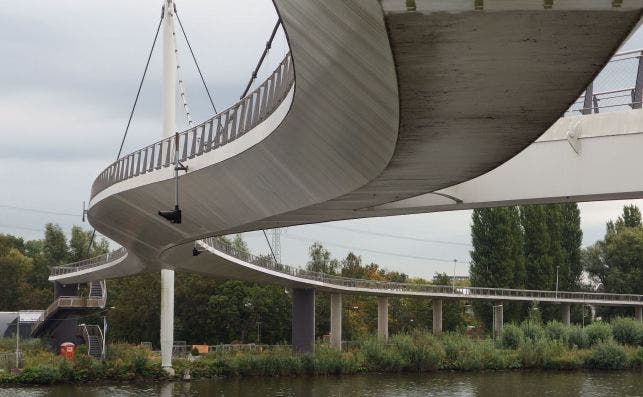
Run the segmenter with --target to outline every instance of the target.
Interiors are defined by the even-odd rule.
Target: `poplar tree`
[[[520,225],[520,217],[517,207],[506,207],[504,208],[496,208],[474,209],[472,217],[472,244],[470,274],[471,285],[477,287],[508,288],[525,288],[525,263],[523,253],[523,237]],[[519,321],[523,305],[519,303],[504,302],[505,321]],[[492,316],[490,303],[474,302],[474,310],[479,318],[489,327]]]

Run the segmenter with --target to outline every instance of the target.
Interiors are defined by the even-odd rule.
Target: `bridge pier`
[[[499,301],[493,306],[494,314],[494,319],[493,317],[494,325],[494,337],[498,337],[502,334],[503,328],[503,302]]]
[[[315,290],[307,288],[293,288],[292,293],[292,344],[293,350],[297,353],[310,353],[314,351],[315,335]]]
[[[342,335],[342,294],[331,294],[330,307],[331,314],[330,329],[330,344],[332,348],[341,351]]]
[[[635,317],[638,321],[643,322],[643,306],[639,306],[635,307]]]
[[[388,297],[378,297],[378,339],[381,341],[388,341]]]
[[[161,363],[164,370],[170,374],[175,374],[172,366],[172,362],[174,322],[174,270],[168,269],[161,269],[161,310],[160,323],[161,327],[160,332],[161,358]]]
[[[571,325],[571,305],[567,303],[563,304],[561,304],[561,308],[562,322],[564,325],[569,326]]]
[[[442,334],[442,313],[443,301],[440,299],[432,299],[433,311],[432,309],[433,327],[433,335],[438,336]]]

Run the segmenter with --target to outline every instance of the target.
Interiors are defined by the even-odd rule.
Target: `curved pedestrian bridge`
[[[426,286],[345,279],[299,270],[231,251],[211,236],[334,220],[505,205],[643,197],[639,158],[643,142],[641,100],[643,80],[637,72],[631,86],[607,88],[591,83],[641,18],[641,2],[591,1],[558,2],[489,0],[469,2],[375,0],[330,2],[307,0],[274,0],[291,51],[265,81],[233,106],[200,124],[119,158],[99,175],[92,187],[88,218],[96,230],[127,249],[101,259],[54,270],[50,280],[60,283],[75,283],[160,271],[173,281],[171,270],[188,271],[217,277],[286,285],[293,288],[293,346],[308,350],[314,337],[314,289],[333,292],[332,307],[341,311],[341,293],[371,293],[379,296],[410,295],[434,297],[434,313],[441,313],[442,298],[561,302],[567,320],[570,303],[619,305],[641,307],[641,296]],[[163,311],[161,333],[164,366],[170,365],[172,317]],[[162,307],[173,309],[172,297],[163,295]],[[159,216],[159,211],[172,212],[172,223]],[[195,245],[208,253],[193,256]]]

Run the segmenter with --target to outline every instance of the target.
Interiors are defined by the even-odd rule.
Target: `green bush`
[[[26,368],[18,375],[16,376],[15,381],[16,383],[25,384],[52,384],[60,380],[60,375],[54,368],[47,366],[37,366],[39,367]]]
[[[588,368],[601,369],[622,369],[626,367],[627,361],[626,353],[623,347],[612,342],[601,342],[595,346],[589,357],[587,359],[585,364]]]
[[[501,344],[504,348],[511,349],[517,349],[523,342],[524,338],[524,334],[521,328],[514,324],[507,324],[504,328],[501,337]]]
[[[576,325],[577,326],[571,326],[568,331],[568,338],[567,343],[570,348],[574,348],[582,349],[586,348],[590,346],[589,339],[587,333],[585,329],[581,327]]]
[[[599,343],[604,343],[610,341],[612,336],[612,330],[609,324],[602,322],[594,322],[585,328],[588,338],[589,345],[592,346]]]
[[[359,354],[351,352],[347,353],[343,353],[334,349],[320,346],[316,350],[314,356],[314,374],[323,375],[333,375],[352,374],[358,372],[361,360]],[[303,364],[299,363],[302,367],[303,370]]]
[[[550,340],[556,340],[560,341],[565,344],[569,343],[568,342],[569,334],[569,327],[557,321],[549,321],[545,326],[545,332],[547,336]]]
[[[409,335],[397,335],[392,338],[392,343],[403,358],[404,365],[402,370],[421,372],[429,370],[435,370],[439,367],[441,362],[445,355],[443,347],[433,335],[425,331],[416,331]]]
[[[371,370],[390,372],[400,372],[409,365],[409,364],[397,349],[396,347],[382,343],[375,339],[370,339],[362,345],[362,349],[367,367]]]
[[[565,351],[566,346],[561,341],[551,340],[544,338],[533,340],[529,339],[524,342],[518,351],[523,368],[541,368],[546,369],[555,367],[554,362],[558,357],[562,356]]]
[[[620,343],[634,346],[639,344],[641,340],[641,335],[643,332],[643,327],[640,322],[632,318],[618,317],[611,321],[612,334],[615,340]]]
[[[545,332],[541,324],[538,322],[530,320],[525,320],[521,325],[521,329],[523,333],[525,338],[532,341],[536,341],[545,338]]]

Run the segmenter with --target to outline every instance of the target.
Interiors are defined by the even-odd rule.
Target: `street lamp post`
[[[454,293],[455,291],[455,285],[456,271],[457,259],[455,259],[453,260],[454,264],[453,276],[452,283],[452,287]]]
[[[20,318],[20,311],[18,311],[18,315],[16,325],[16,354],[15,352],[16,358],[16,369],[20,368],[19,367],[20,352],[19,343],[19,338]]]
[[[260,339],[260,329],[261,321],[258,321],[256,322],[257,326],[257,344],[261,344]]]
[[[560,266],[558,264],[556,267],[556,294],[555,292],[556,299],[558,298],[558,294],[559,278],[559,270]]]

